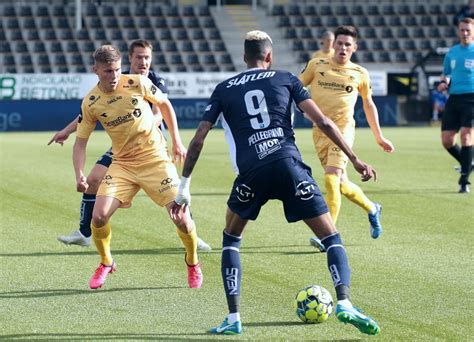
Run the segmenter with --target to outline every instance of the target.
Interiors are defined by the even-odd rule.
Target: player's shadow
[[[204,336],[210,336],[206,333],[190,333],[186,330],[181,333],[122,333],[85,333],[81,334],[67,333],[40,333],[0,335],[0,340],[24,340],[47,341],[55,340],[70,341],[99,340],[134,340],[138,341],[149,340],[172,341],[188,341],[191,339],[197,341],[206,341],[210,340]],[[196,338],[188,337],[190,336],[196,336]]]
[[[77,256],[92,255],[96,256],[98,253],[95,250],[91,251],[78,251],[56,252],[43,252],[21,253],[4,253],[0,254],[0,257],[31,257],[54,256]],[[112,254],[123,255],[156,255],[179,254],[183,254],[183,248],[153,248],[151,249],[144,249],[122,250],[114,250]]]
[[[99,291],[80,289],[52,289],[38,290],[22,291],[0,292],[0,298],[6,299],[29,298],[61,297],[62,296],[89,295],[105,295],[114,292],[150,291],[157,291],[175,289],[183,289],[188,287],[182,286],[167,286],[163,287],[147,287],[121,288],[103,289]]]

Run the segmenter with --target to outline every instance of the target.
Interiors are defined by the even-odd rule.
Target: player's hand
[[[376,182],[377,178],[377,174],[375,169],[371,166],[360,160],[356,158],[353,162],[352,160],[353,165],[356,170],[361,176],[361,180],[364,182],[369,181],[372,177]]]
[[[440,82],[437,88],[438,91],[441,92],[448,90],[449,87],[447,83],[445,82]]]
[[[385,138],[382,136],[377,142],[383,149],[386,152],[390,153],[394,152],[395,149],[393,143],[389,140]]]
[[[65,132],[63,130],[58,132],[57,132],[48,143],[47,145],[49,145],[54,142],[60,144],[62,147],[64,143],[68,138],[69,136],[69,134]]]
[[[83,175],[81,175],[76,181],[76,188],[77,192],[82,192],[80,193],[86,192],[89,186],[89,185],[87,182],[87,177]]]
[[[177,163],[180,167],[182,167],[187,154],[187,150],[181,142],[179,142],[175,144],[174,143],[172,152],[173,156],[173,163]]]

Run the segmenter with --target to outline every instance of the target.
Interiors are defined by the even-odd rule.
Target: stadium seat
[[[357,42],[358,47],[357,50],[364,51],[368,49],[367,45],[367,41],[365,40],[361,40]]]
[[[61,43],[58,41],[51,41],[49,48],[49,51],[55,53],[62,53],[63,51],[63,49]]]
[[[85,8],[85,12],[86,16],[91,17],[97,17],[98,15],[97,8],[98,7],[91,3],[88,3]]]
[[[69,73],[69,69],[67,65],[63,64],[65,65],[57,65],[57,72],[62,73]]]
[[[381,27],[386,25],[385,17],[381,16],[377,16],[373,18],[373,22],[374,26]]]
[[[83,66],[84,64],[82,57],[82,55],[78,54],[73,54],[72,56],[71,54],[70,64],[73,65],[77,66],[78,65]]]
[[[194,52],[194,47],[192,41],[189,40],[179,41],[180,45],[180,51],[187,52]]]
[[[415,4],[414,8],[413,10],[414,14],[419,15],[423,15],[427,14],[426,8],[425,8],[424,4]]]
[[[183,64],[183,61],[181,55],[178,53],[174,53],[176,54],[172,54],[170,58],[170,64],[173,65]]]
[[[44,42],[40,41],[35,41],[33,45],[33,52],[38,53],[45,53],[46,51],[45,45]]]
[[[20,29],[20,27],[19,22],[17,18],[8,18],[6,25],[6,28],[11,30],[14,29]]]
[[[355,16],[364,16],[365,14],[365,12],[363,6],[359,5],[353,5],[351,9],[351,14]]]
[[[159,17],[155,19],[154,26],[156,28],[162,28],[160,29],[168,28],[168,24],[165,18],[163,17]]]
[[[378,6],[379,5],[369,5],[367,9],[367,14],[371,16],[380,16],[380,12]]]
[[[26,33],[26,37],[27,41],[35,41],[40,40],[39,31],[37,30],[28,30]]]
[[[449,26],[450,24],[447,17],[444,15],[440,15],[437,17],[436,24],[439,26]]]
[[[443,32],[443,36],[446,38],[457,38],[456,29],[454,27],[448,26],[450,27],[445,27],[444,31]]]
[[[210,50],[209,43],[207,41],[203,40],[198,42],[198,49],[196,49],[200,52],[209,52]]]
[[[404,50],[410,50],[408,51],[417,50],[417,48],[414,40],[410,39],[408,39],[404,41]]]
[[[285,16],[281,16],[283,17],[280,17],[277,23],[277,26],[280,27],[290,27],[292,26],[289,17]]]
[[[359,16],[361,17],[357,17],[357,26],[360,27],[368,27],[370,26],[370,22],[367,16]]]
[[[22,73],[35,73],[35,70],[33,64],[27,64],[22,67]]]
[[[144,17],[137,18],[136,23],[138,28],[151,29],[152,25],[151,21],[148,17],[144,16]]]
[[[410,7],[406,4],[401,4],[397,6],[397,13],[400,15],[412,15]]]
[[[111,29],[110,36],[111,40],[121,40],[125,39],[123,37],[122,31],[119,29],[113,29],[112,31]]]
[[[89,23],[88,27],[90,28],[97,29],[103,29],[103,25],[101,20],[100,17],[92,17],[88,18]]]
[[[77,65],[74,67],[74,71],[77,73],[85,73],[87,72],[87,68],[83,65]]]
[[[32,8],[32,6],[24,6],[26,5],[19,7],[18,16],[21,17],[33,17]]]
[[[444,5],[444,13],[447,15],[453,15],[457,13],[459,9],[457,8],[455,4],[451,3],[449,3]]]
[[[52,69],[50,65],[42,65],[44,66],[40,66],[40,72],[43,73],[52,73]]]
[[[219,66],[216,64],[212,65],[210,65],[204,66],[205,71],[212,72],[219,72],[221,71]]]
[[[168,41],[167,40],[166,47],[165,51],[170,52],[177,52],[178,50],[176,42],[172,40]]]
[[[193,64],[189,66],[191,67],[190,68],[192,72],[203,72],[204,70],[204,68],[199,64]]]
[[[20,58],[20,65],[25,66],[32,66],[33,64],[33,62],[31,56],[28,54],[22,54]]]
[[[408,31],[406,27],[401,27],[397,29],[396,37],[399,38],[409,38],[410,36]]]
[[[414,27],[418,26],[418,24],[417,17],[411,15],[409,16],[404,17],[404,25],[407,26],[411,26],[409,27],[416,26]]]
[[[68,41],[66,45],[66,52],[73,53],[77,53],[79,52],[79,48],[77,42],[73,40],[72,41]]]
[[[54,5],[52,9],[52,16],[55,17],[65,17],[66,15],[65,11],[63,6],[59,5]]]
[[[6,66],[14,66],[16,65],[14,56],[11,54],[4,54],[3,57],[3,64]]]
[[[375,29],[372,27],[366,27],[363,32],[363,35],[364,39],[368,38],[370,39],[377,38],[377,34]]]
[[[317,15],[317,11],[315,6],[313,5],[306,5],[304,10],[304,14],[307,16],[315,16]]]
[[[324,26],[324,25],[320,16],[315,16],[311,17],[309,24],[310,27],[319,27]]]
[[[389,27],[386,27],[382,28],[381,38],[385,38],[385,39],[389,38],[393,38],[394,36],[391,28]]]
[[[395,61],[398,63],[407,63],[408,61],[406,54],[404,51],[397,51],[395,54]]]
[[[190,17],[185,19],[185,26],[188,28],[198,28],[200,27],[200,23],[197,17]]]
[[[386,16],[390,15],[391,16],[396,14],[394,6],[391,4],[384,4],[382,8],[382,14]]]
[[[223,39],[221,37],[220,31],[216,28],[212,28],[208,30],[208,38],[211,40],[219,40]]]
[[[211,17],[206,17],[202,23],[202,27],[207,28],[215,28],[216,26],[213,18]]]
[[[3,8],[3,16],[6,17],[15,17],[16,15],[16,11],[14,6],[9,5],[5,5]]]
[[[120,19],[121,27],[124,29],[136,29],[135,21],[134,21],[133,17],[124,17]]]
[[[119,28],[119,24],[117,19],[114,17],[108,17],[105,22],[105,27],[109,29],[117,29]]]
[[[216,64],[216,62],[215,58],[213,54],[206,54],[202,55],[202,65],[204,66],[208,65],[212,65]]]
[[[434,15],[442,15],[443,13],[439,4],[430,4],[429,7],[429,14]]]
[[[388,50],[391,51],[399,51],[400,49],[400,45],[399,40],[393,39],[391,39],[388,44]]]
[[[177,6],[168,6],[166,12],[166,16],[171,17],[178,17],[180,16],[179,9]]]
[[[189,39],[188,32],[185,28],[179,28],[181,29],[176,29],[174,30],[175,34],[175,39],[179,41],[180,40],[187,40]]]
[[[287,9],[288,15],[293,16],[301,16],[301,10],[299,6],[298,5],[290,4]]]
[[[27,42],[22,41],[18,41],[16,44],[14,51],[17,53],[28,53],[28,47],[26,43]]]
[[[13,41],[23,40],[22,30],[16,29],[11,31],[10,32],[10,40]]]
[[[219,52],[223,52],[226,51],[226,47],[223,41],[215,41],[213,45],[213,51]]]
[[[320,14],[324,16],[334,15],[333,14],[332,6],[328,5],[322,5],[320,8]]]
[[[100,41],[107,40],[107,36],[105,30],[101,29],[97,29],[94,34],[94,38],[96,41]]]
[[[311,57],[309,53],[304,51],[298,53],[297,62],[300,63],[307,63],[310,59]]]
[[[190,65],[199,64],[199,59],[197,54],[195,53],[190,53],[192,54],[188,54],[186,58],[186,63]]]
[[[140,36],[140,35],[136,29],[129,29],[127,32],[126,38],[131,41],[134,40],[142,38]]]
[[[160,65],[167,65],[167,62],[165,56],[162,54],[157,53],[153,53],[153,60],[155,64]]]
[[[146,29],[144,32],[144,39],[151,41],[155,41],[156,39],[155,31],[152,29]]]
[[[446,40],[442,39],[437,39],[435,43],[435,48],[440,47],[447,47],[447,43]]]
[[[121,17],[131,17],[131,13],[130,8],[129,6],[123,6],[123,5],[118,7],[118,16]]]
[[[367,63],[371,63],[375,62],[375,59],[373,53],[369,51],[365,51],[367,52],[364,52],[363,57],[363,62]]]
[[[195,40],[201,40],[205,39],[204,31],[201,29],[195,29],[194,31],[193,29],[193,34],[192,38]]]
[[[60,29],[64,29],[68,28],[69,29],[71,28],[69,22],[66,17],[59,17],[55,18],[55,26]]]
[[[389,22],[389,26],[393,27],[397,27],[402,25],[401,20],[402,19],[398,16],[392,16],[391,18],[390,16]]]
[[[43,17],[40,19],[39,26],[42,29],[49,29],[53,28],[52,20],[48,17]]]
[[[432,16],[428,15],[423,15],[425,16],[422,16],[420,21],[421,25],[426,26],[433,26],[433,21]]]
[[[389,53],[385,51],[381,51],[383,52],[380,52],[378,57],[378,61],[382,63],[390,63],[391,61],[391,57]]]
[[[431,38],[440,38],[441,36],[441,34],[438,27],[434,26],[432,27],[430,27],[428,31],[428,36]]]
[[[41,5],[36,7],[36,17],[49,17],[49,7],[47,6],[43,6]]]
[[[219,59],[219,63],[224,64],[229,64],[233,65],[232,59],[230,54],[229,53],[225,53],[221,55]]]
[[[433,50],[433,46],[431,42],[431,40],[427,39],[423,40],[421,40],[420,45],[420,49],[422,50],[429,51]]]
[[[416,38],[424,38],[426,37],[425,33],[423,29],[423,27],[415,27],[412,32],[413,37]]]
[[[311,39],[306,41],[306,50],[313,51],[313,52],[319,50],[319,45],[317,41],[315,40],[311,40]]]
[[[82,29],[80,30],[75,32],[77,41],[78,40],[88,40],[90,39],[89,32],[87,29]]]
[[[304,27],[306,28],[302,28],[300,32],[300,37],[304,39],[314,39],[313,34],[311,28]]]
[[[301,39],[297,39],[292,42],[292,50],[295,51],[303,51],[305,50],[303,42]]]
[[[377,51],[381,51],[385,50],[384,47],[383,41],[377,39],[372,42],[372,50]]]
[[[98,7],[101,8],[101,15],[104,17],[114,17],[115,15],[115,11],[113,6],[107,5],[102,5]]]
[[[349,13],[346,5],[339,5],[335,7],[335,14],[338,16],[345,16],[349,15]]]
[[[271,11],[271,15],[274,16],[282,16],[286,15],[284,7],[281,5],[274,5]]]
[[[150,14],[151,17],[161,17],[163,16],[163,12],[161,6],[157,5],[151,7]]]
[[[351,26],[355,26],[355,24],[354,20],[352,16],[344,16],[343,18],[342,16],[341,23],[342,25]]]
[[[338,17],[334,16],[328,16],[326,19],[326,26],[329,27],[337,27],[339,26],[339,22]]]
[[[182,19],[180,19],[182,18],[178,16],[176,17],[171,18],[170,23],[170,27],[173,28],[184,28],[184,24]]]
[[[10,53],[12,52],[11,49],[10,43],[9,43],[5,41],[0,41],[0,52],[1,54]]]
[[[90,53],[94,52],[96,48],[93,42],[89,40],[87,41],[83,41],[82,44],[81,51],[83,52]]]
[[[193,6],[185,6],[183,7],[182,8],[182,16],[187,17],[195,17],[195,11]]]
[[[35,18],[29,17],[28,18],[24,18],[22,24],[23,28],[28,29],[37,29],[36,23],[34,19]]]

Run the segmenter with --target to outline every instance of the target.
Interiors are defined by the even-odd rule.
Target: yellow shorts
[[[121,203],[121,207],[130,207],[134,197],[140,189],[143,189],[152,200],[160,206],[164,206],[175,199],[180,180],[176,169],[173,163],[169,160],[154,160],[135,166],[114,163],[113,161],[102,181],[97,194],[99,196],[108,196],[118,199]]]
[[[322,166],[329,166],[338,168],[342,169],[346,169],[348,161],[348,157],[336,144],[317,128],[313,127],[313,140],[314,144],[317,154]],[[341,133],[343,136],[346,143],[352,148],[354,141],[355,133],[355,129],[352,127],[346,127]]]

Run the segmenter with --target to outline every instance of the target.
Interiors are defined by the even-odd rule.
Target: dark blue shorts
[[[111,165],[112,161],[112,157],[113,153],[111,147],[107,152],[102,155],[96,162],[96,164],[99,164],[104,166],[108,168]]]
[[[267,164],[261,167],[256,170],[243,175],[239,175],[234,182],[232,191],[227,203],[230,209],[243,219],[254,220],[257,218],[261,208],[268,200],[275,199],[282,201],[286,218],[288,222],[295,222],[303,219],[307,219],[317,217],[328,212],[327,206],[321,192],[311,174],[311,168],[301,161],[294,158],[285,158]]]

